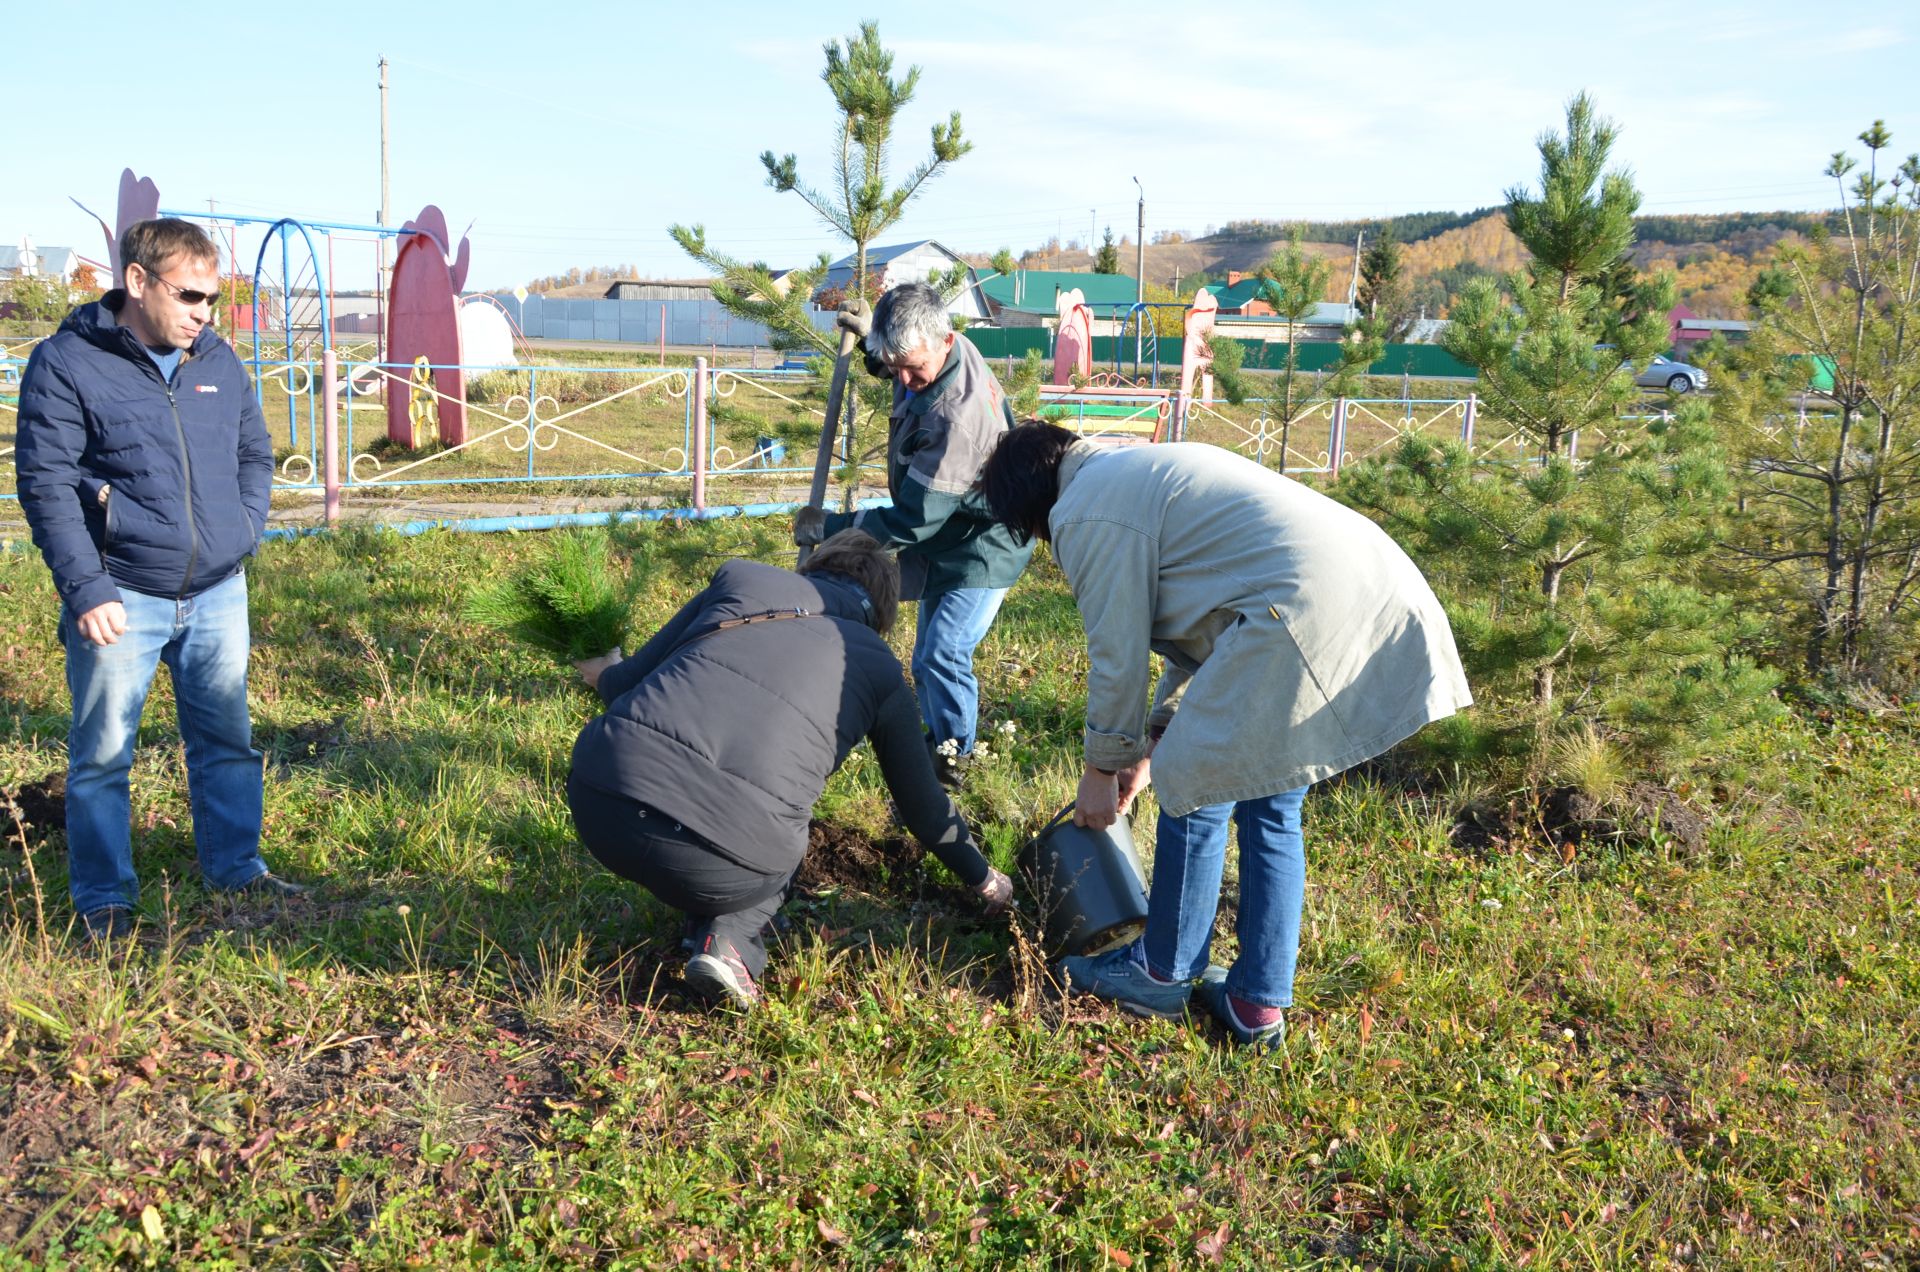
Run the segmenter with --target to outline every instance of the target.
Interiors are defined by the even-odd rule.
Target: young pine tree
[[[1792,637],[1806,672],[1880,681],[1914,675],[1915,620],[1920,617],[1920,380],[1920,155],[1911,155],[1887,178],[1880,157],[1892,138],[1880,120],[1858,136],[1869,152],[1864,172],[1851,157],[1836,153],[1825,172],[1840,188],[1839,230],[1814,229],[1805,244],[1785,244],[1748,294],[1760,320],[1747,346],[1731,360],[1750,374],[1726,385],[1718,404],[1742,440],[1745,514],[1730,546],[1757,579]],[[1817,368],[1824,388],[1810,390],[1810,371]]]
[[[867,254],[874,241],[896,223],[928,182],[972,148],[963,138],[959,112],[931,127],[931,152],[896,186],[890,185],[890,159],[896,119],[913,98],[921,70],[911,66],[902,80],[893,78],[894,55],[881,44],[876,22],[865,22],[856,36],[825,45],[826,67],[821,75],[835,101],[835,146],[830,187],[821,190],[800,181],[796,156],[764,151],[760,157],[772,189],[797,194],[833,230],[854,247],[853,289],[871,304]],[[702,225],[673,225],[669,231],[683,250],[721,277],[713,295],[728,311],[771,327],[776,347],[834,349],[836,338],[816,331],[805,310],[828,267],[825,253],[810,269],[794,271],[776,283],[765,265],[744,263],[709,246]]]
[[[1510,190],[1506,221],[1533,255],[1529,267],[1508,277],[1504,293],[1486,279],[1471,285],[1455,307],[1441,343],[1480,372],[1481,439],[1507,431],[1523,454],[1470,453],[1462,444],[1409,436],[1390,459],[1350,469],[1343,486],[1348,500],[1377,514],[1409,547],[1446,601],[1484,713],[1509,740],[1542,748],[1562,725],[1600,721],[1634,745],[1646,764],[1683,760],[1744,719],[1772,710],[1771,677],[1731,653],[1754,635],[1727,599],[1694,584],[1730,499],[1728,465],[1699,402],[1653,420],[1619,418],[1639,400],[1629,372],[1664,346],[1673,285],[1667,277],[1633,280],[1623,302],[1598,284],[1631,244],[1638,194],[1627,175],[1606,169],[1616,132],[1583,94],[1567,108],[1566,135],[1541,137],[1541,191]]]
[[[1391,227],[1386,227],[1364,251],[1359,264],[1358,304],[1368,318],[1380,325],[1382,336],[1389,342],[1403,341],[1414,323],[1414,306],[1411,288],[1405,276],[1401,247]]]
[[[1331,272],[1331,262],[1304,251],[1301,230],[1295,227],[1286,246],[1272,255],[1259,271],[1260,295],[1287,324],[1286,352],[1278,380],[1283,422],[1291,423],[1295,413],[1298,354],[1296,335],[1298,326],[1309,318],[1323,299]]]

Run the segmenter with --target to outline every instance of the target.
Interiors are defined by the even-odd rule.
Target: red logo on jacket
[[[217,393],[219,390],[217,385],[211,384],[201,384],[194,386],[196,392],[203,393]]]

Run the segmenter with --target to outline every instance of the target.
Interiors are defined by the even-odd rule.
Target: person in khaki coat
[[[1291,999],[1306,875],[1300,811],[1309,785],[1384,752],[1422,727],[1472,704],[1446,616],[1418,569],[1385,533],[1365,517],[1242,456],[1202,443],[1106,447],[1038,422],[1010,431],[983,469],[981,488],[996,517],[1014,531],[1049,540],[1081,612],[1089,646],[1085,751],[1074,821],[1099,829],[1112,824],[1151,780],[1161,807],[1146,930],[1140,941],[1104,956],[1064,960],[1070,982],[1141,1015],[1183,1015],[1195,991],[1240,1042],[1277,1042]],[[1240,831],[1239,959],[1225,971],[1208,960],[1231,816]],[[1161,654],[1166,666],[1150,708],[1151,652]]]

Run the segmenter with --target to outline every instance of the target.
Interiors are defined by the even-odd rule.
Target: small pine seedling
[[[607,536],[599,531],[571,531],[555,536],[544,555],[507,578],[478,588],[468,598],[464,616],[570,662],[599,655],[617,646],[624,648],[630,631],[632,610],[642,579],[627,576],[611,561]]]

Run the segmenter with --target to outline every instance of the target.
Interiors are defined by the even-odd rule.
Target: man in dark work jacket
[[[871,738],[884,778],[907,828],[997,914],[1011,901],[1011,882],[987,863],[935,775],[922,735],[916,699],[884,638],[897,610],[897,569],[870,535],[848,530],[823,543],[800,574],[750,561],[731,561],[638,652],[622,660],[618,650],[579,666],[609,708],[582,731],[574,750],[567,794],[582,841],[602,864],[698,920],[686,974],[689,986],[711,999],[752,1006],[767,957],[762,933],[787,895],[807,848],[809,816],[830,775],[862,738]]]

